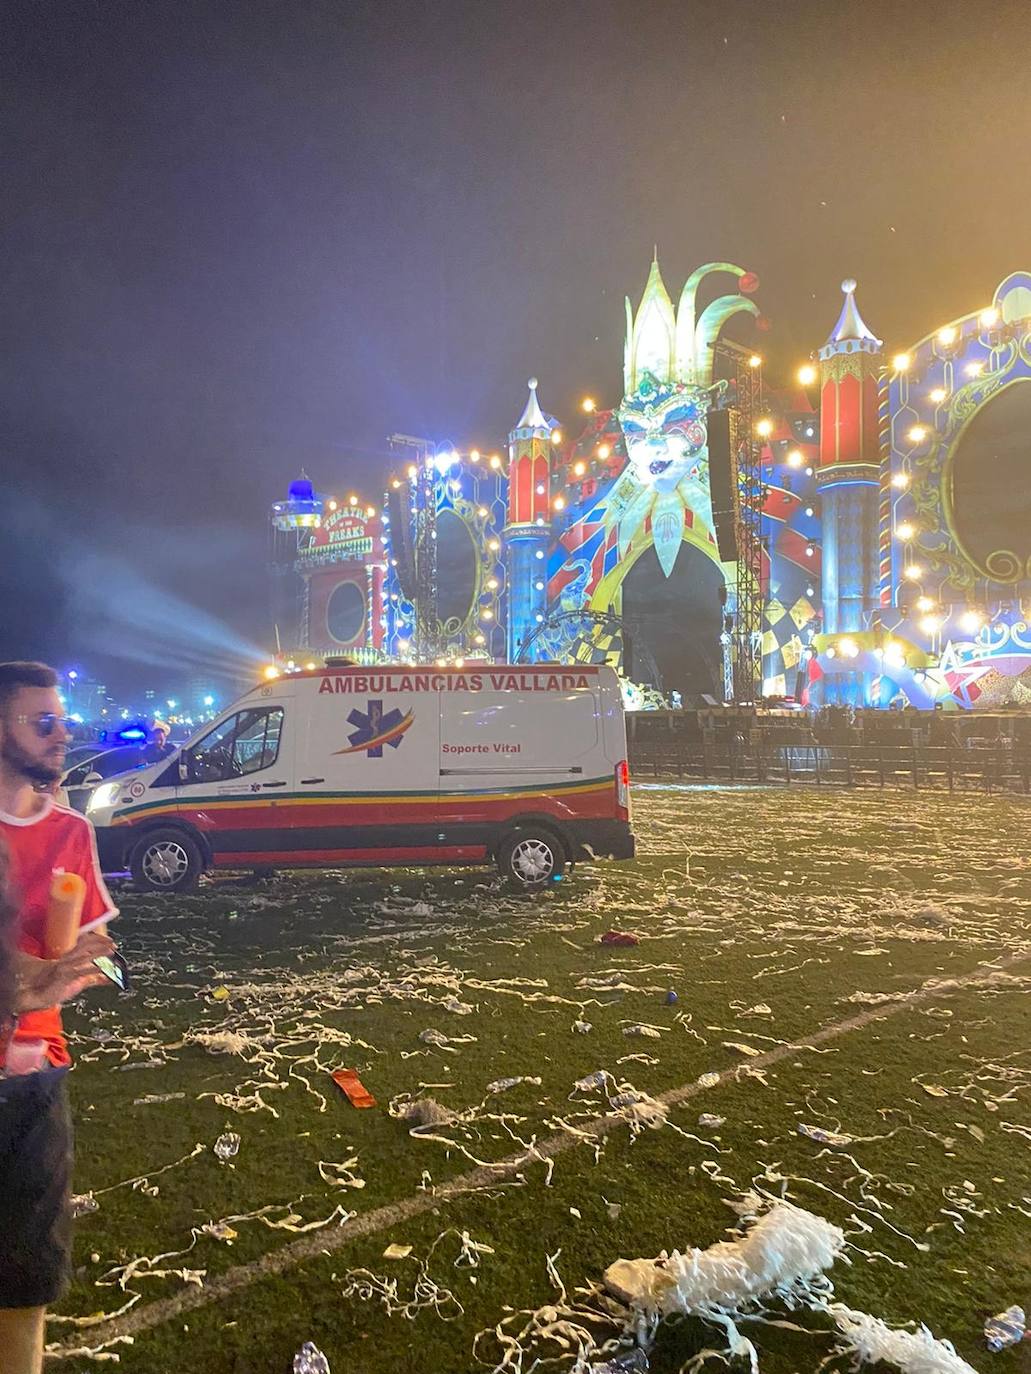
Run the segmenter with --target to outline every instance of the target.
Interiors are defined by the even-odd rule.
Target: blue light
[[[291,501],[310,502],[314,500],[314,490],[312,482],[305,478],[299,478],[290,483],[288,490],[288,496]]]

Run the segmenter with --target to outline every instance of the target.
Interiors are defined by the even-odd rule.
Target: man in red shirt
[[[4,1050],[0,1088],[0,1346],[5,1374],[32,1374],[41,1367],[45,1309],[63,1290],[71,1255],[69,1206],[72,1138],[64,1077],[70,1061],[57,1007],[21,1014]],[[79,933],[99,928],[117,913],[101,876],[92,828],[86,818],[57,804],[46,789],[61,777],[69,737],[53,669],[37,663],[0,663],[0,840],[8,850],[10,895],[17,908],[17,945],[23,956],[43,956],[47,906],[54,873],[77,873],[87,885]]]

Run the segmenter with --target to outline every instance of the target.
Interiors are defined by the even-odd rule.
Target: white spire
[[[862,351],[872,353],[880,350],[882,343],[868,328],[859,313],[855,299],[856,279],[848,278],[840,284],[845,297],[838,320],[826,344],[819,352],[820,358],[826,358],[838,353]]]
[[[540,406],[537,395],[538,378],[532,376],[528,381],[529,395],[522,415],[515,426],[517,430],[528,429],[539,430],[545,433],[550,433],[550,426]]]

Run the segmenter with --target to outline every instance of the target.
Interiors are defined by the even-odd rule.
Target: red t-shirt
[[[46,913],[53,874],[67,871],[81,876],[86,886],[80,929],[84,930],[102,923],[118,914],[102,878],[92,825],[83,815],[55,803],[49,796],[40,810],[29,818],[15,818],[0,811],[0,836],[6,843],[10,856],[10,883],[18,914],[18,945],[21,950],[38,957],[43,955]],[[62,1029],[59,1008],[21,1014],[13,1039],[20,1042],[46,1041],[48,1062],[63,1066],[71,1063]]]

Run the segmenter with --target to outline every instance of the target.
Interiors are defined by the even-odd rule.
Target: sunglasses
[[[59,727],[69,734],[73,731],[74,722],[68,717],[64,717],[53,713],[43,713],[37,716],[19,715],[14,718],[18,724],[31,724],[40,738],[49,738]]]

